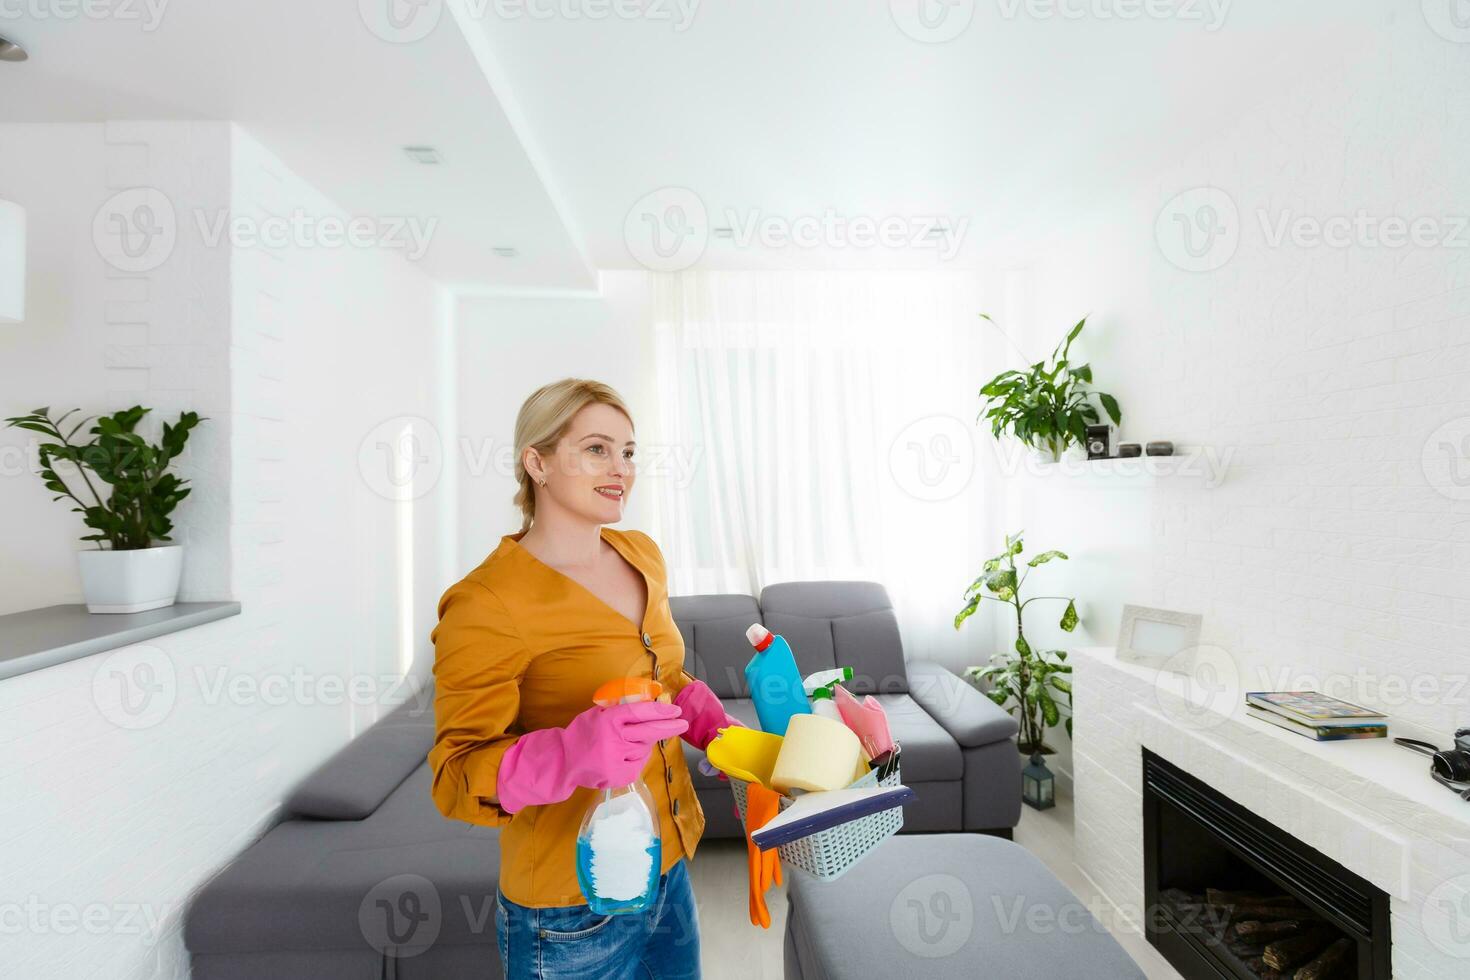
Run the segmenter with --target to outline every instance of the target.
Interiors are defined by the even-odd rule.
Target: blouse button
[[[651,638],[650,633],[644,632],[641,637],[643,645],[648,649],[652,649]]]

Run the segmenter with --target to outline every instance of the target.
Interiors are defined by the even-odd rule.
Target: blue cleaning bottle
[[[812,714],[812,708],[803,687],[803,680],[788,642],[782,637],[772,633],[760,624],[752,624],[745,634],[757,652],[745,669],[747,687],[754,702],[761,728],[768,733],[785,736],[789,719],[795,714]]]

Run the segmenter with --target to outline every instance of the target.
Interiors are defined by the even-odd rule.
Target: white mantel
[[[1142,831],[1141,749],[1146,747],[1383,889],[1390,897],[1394,977],[1407,978],[1470,978],[1470,804],[1429,779],[1428,760],[1385,739],[1318,743],[1247,716],[1241,692],[1226,684],[1213,702],[1201,696],[1202,686],[1186,701],[1188,678],[1118,661],[1110,647],[1074,651],[1074,789],[1076,800],[1076,861],[1081,870],[1136,928],[1144,905]]]

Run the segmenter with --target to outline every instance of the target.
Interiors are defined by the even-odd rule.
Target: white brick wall
[[[1371,46],[1344,56],[1338,72],[1307,78],[1247,114],[1229,131],[1202,133],[1196,148],[1131,181],[1113,198],[1087,203],[1074,223],[1032,248],[1025,259],[1033,300],[1005,313],[1030,359],[1042,357],[1077,318],[1092,313],[1076,352],[1093,363],[1098,386],[1119,396],[1128,441],[1167,439],[1228,459],[1225,483],[1212,489],[1199,480],[1018,480],[1011,525],[1027,529],[1029,544],[1071,552],[1073,562],[1047,566],[1047,588],[1077,593],[1085,624],[1070,638],[1038,615],[1035,638],[1053,644],[1112,645],[1124,602],[1203,612],[1206,640],[1230,653],[1246,688],[1314,685],[1386,709],[1400,726],[1447,738],[1454,725],[1470,725],[1470,381],[1470,186],[1459,176],[1470,172],[1470,44],[1452,44],[1428,28],[1417,3],[1397,2]],[[1363,211],[1369,220],[1428,218],[1454,239],[1448,247],[1390,247],[1360,239],[1345,247],[1272,239],[1282,219],[1318,224]],[[1191,271],[1171,199],[1197,188],[1213,189],[1223,219],[1240,234],[1232,255],[1222,235],[1205,271]],[[1201,222],[1210,215],[1191,208],[1177,216]]]
[[[401,695],[395,678],[426,675],[434,602],[440,590],[438,497],[430,493],[404,506],[383,498],[358,467],[359,444],[385,417],[437,418],[435,366],[438,290],[401,256],[365,249],[235,247],[203,241],[194,214],[341,213],[335,204],[295,176],[247,133],[229,124],[129,123],[100,126],[0,127],[0,186],[28,207],[33,226],[31,317],[6,335],[0,378],[8,415],[43,404],[105,411],[140,402],[171,418],[187,407],[211,418],[192,438],[182,470],[195,487],[178,512],[178,538],[189,546],[184,598],[238,598],[242,616],[0,682],[0,861],[8,887],[0,903],[0,972],[21,978],[180,978],[189,975],[179,918],[191,892],[261,832],[292,784]],[[4,543],[0,577],[10,610],[79,599],[74,564],[76,517],[50,501],[32,474],[5,472],[0,502],[20,519]],[[178,240],[165,261],[141,273],[108,266],[91,240],[94,214],[117,189],[139,186],[161,190],[177,213]],[[356,705],[333,699],[331,684],[370,677],[377,699]],[[393,540],[406,506],[413,512],[413,552],[399,554]],[[287,681],[304,671],[305,689],[258,686]],[[25,442],[9,429],[5,446]]]
[[[1234,716],[1178,709],[1169,684],[1159,685],[1153,671],[1116,664],[1110,651],[1090,651],[1076,656],[1075,853],[1078,865],[1137,930],[1144,907],[1141,752],[1144,747],[1201,778],[1227,796],[1370,881],[1389,895],[1394,977],[1451,980],[1470,972],[1470,881],[1470,813],[1463,802],[1433,786],[1387,742],[1320,746],[1249,719],[1231,700],[1215,706],[1234,710]]]
[[[1418,3],[1395,2],[1372,46],[1344,55],[1339,70],[1306,79],[1245,115],[1230,131],[1202,133],[1196,149],[1152,168],[1113,198],[1088,203],[1074,223],[1035,247],[1024,264],[1033,299],[1005,311],[1034,361],[1081,315],[1093,314],[1076,352],[1092,362],[1099,387],[1119,396],[1127,440],[1170,439],[1229,460],[1224,481],[1016,478],[1010,519],[1033,547],[1062,548],[1075,560],[1047,566],[1046,591],[1079,595],[1084,627],[1069,638],[1040,616],[1027,623],[1034,645],[1113,646],[1123,602],[1202,612],[1205,643],[1227,656],[1234,690],[1311,686],[1388,710],[1396,732],[1447,740],[1453,727],[1470,721],[1470,309],[1470,184],[1469,45],[1451,43],[1428,29]],[[1116,902],[1142,901],[1137,748],[1147,731],[1127,696],[1088,673],[1077,678],[1077,861]],[[1470,960],[1428,941],[1431,928],[1470,935],[1470,906],[1445,899],[1470,868],[1470,848],[1425,831],[1423,815],[1378,813],[1406,839],[1412,890],[1393,903],[1396,977],[1463,977]],[[1427,218],[1456,239],[1448,245],[1389,247],[1357,236],[1345,248],[1273,237],[1281,219],[1319,224],[1361,211],[1371,220]],[[1255,806],[1299,832],[1354,802],[1273,811],[1270,796],[1254,795]],[[1200,200],[1240,236],[1232,254],[1227,234],[1207,249]],[[1218,756],[1194,759],[1206,781],[1230,783],[1233,770]],[[1211,268],[1194,271],[1176,215],[1195,222],[1192,244]],[[1348,793],[1354,782],[1343,771],[1321,783],[1321,794]],[[1174,207],[1175,196],[1202,187],[1211,194]],[[1427,785],[1413,758],[1402,763]]]

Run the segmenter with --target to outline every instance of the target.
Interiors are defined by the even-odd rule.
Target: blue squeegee
[[[807,793],[800,796],[788,807],[750,835],[757,847],[765,850],[803,838],[853,820],[912,802],[917,796],[909,787],[901,785],[896,787],[852,788]]]

